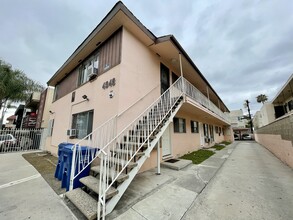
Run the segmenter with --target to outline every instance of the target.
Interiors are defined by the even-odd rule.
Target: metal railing
[[[150,138],[156,134],[154,133],[166,118],[168,114],[171,114],[172,108],[182,95],[182,79],[181,77],[142,113],[101,150],[100,159],[100,182],[99,187],[98,216],[99,220],[101,212],[104,219],[106,211],[106,194],[116,180],[124,171],[127,172],[128,166],[131,166],[132,161],[141,148],[150,146]]]
[[[111,118],[94,130],[88,135],[73,145],[72,148],[73,153],[72,158],[72,166],[70,178],[70,190],[73,190],[73,185],[74,179],[96,159],[98,154],[99,150],[112,140],[116,135],[116,125],[117,115]]]
[[[171,112],[173,107],[184,94],[225,120],[229,121],[228,117],[194,86],[184,78],[180,77],[163,94],[148,107],[134,120],[120,132],[116,136],[118,115],[116,115],[100,126],[73,146],[72,166],[70,178],[70,190],[72,190],[74,179],[99,156],[100,158],[100,174],[99,191],[98,210],[97,214],[99,220],[101,215],[104,219],[106,212],[106,194],[117,179],[123,172],[127,172],[127,168],[132,165],[133,160],[143,147],[148,148],[152,139],[165,121]],[[81,146],[86,146],[85,148]]]
[[[224,113],[213,103],[204,95],[192,84],[187,80],[184,77],[183,79],[183,88],[182,88],[185,94],[189,97],[203,106],[216,114],[228,122],[230,121],[229,117]]]
[[[39,150],[45,138],[46,133],[44,129],[2,129],[4,130],[0,130],[0,153],[16,152],[20,151]]]

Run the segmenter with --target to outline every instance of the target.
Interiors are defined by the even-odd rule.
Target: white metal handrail
[[[197,102],[204,106],[206,108],[213,112],[228,122],[230,121],[229,117],[226,115],[213,103],[204,95],[193,85],[187,80],[184,77],[183,79],[184,84],[183,89],[185,94],[192,99]]]
[[[74,179],[90,165],[92,161],[96,159],[98,155],[99,150],[113,139],[116,135],[116,127],[117,115],[115,115],[101,125],[95,129],[88,135],[73,145],[72,148],[73,153],[72,156],[72,167],[70,177],[70,190],[74,189],[73,188]]]
[[[136,155],[144,146],[149,147],[150,145],[150,138],[155,135],[154,133],[159,126],[166,120],[167,115],[171,113],[173,107],[182,95],[182,79],[181,77],[172,85],[154,102],[142,113],[101,150],[102,154],[100,154],[100,176],[99,193],[98,218],[100,218],[101,210],[103,218],[105,217],[106,192],[107,192],[122,172],[127,171],[127,167],[131,165],[132,161]]]

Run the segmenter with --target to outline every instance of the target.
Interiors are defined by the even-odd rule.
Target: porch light
[[[85,100],[89,101],[89,100],[87,96],[88,95],[84,95],[81,97]]]

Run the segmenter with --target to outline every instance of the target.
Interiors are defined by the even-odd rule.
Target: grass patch
[[[222,141],[221,144],[225,144],[226,146],[232,143],[228,141]]]
[[[213,148],[219,151],[219,150],[223,150],[221,149],[226,148],[224,147],[226,146],[217,144],[211,147],[212,148]]]
[[[193,164],[200,164],[202,162],[207,159],[214,154],[216,153],[213,152],[208,150],[204,150],[200,149],[202,150],[195,151],[188,154],[186,154],[179,158],[184,159],[191,160]]]

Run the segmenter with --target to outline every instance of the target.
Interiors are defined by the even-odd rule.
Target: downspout
[[[182,80],[182,88],[184,95],[185,93],[185,84],[183,78],[183,74],[182,63],[181,52],[179,52],[179,57],[180,71],[181,76]]]

